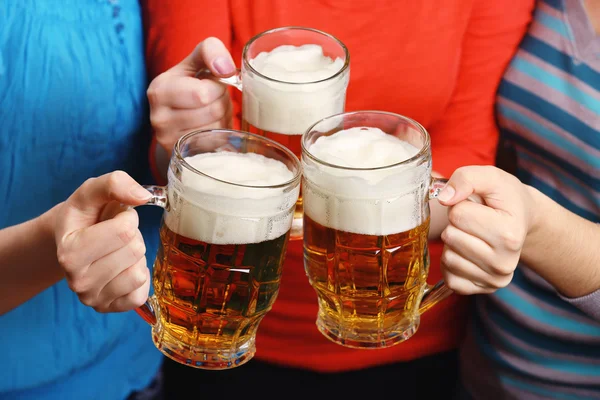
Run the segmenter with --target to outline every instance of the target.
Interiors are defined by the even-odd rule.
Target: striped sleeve
[[[504,149],[509,150],[503,159],[515,163],[509,167],[522,182],[536,188],[564,208],[592,222],[600,223],[600,57],[600,38],[594,31],[587,17],[583,0],[539,0],[529,29],[500,83],[496,101],[497,120]],[[462,351],[463,381],[469,393],[476,399],[600,399],[600,290],[578,298],[566,298],[525,265],[519,265],[509,286],[490,295],[477,297],[473,322]],[[574,266],[567,263],[564,267],[567,271]]]
[[[599,290],[584,296],[576,298],[570,298],[560,295],[561,299],[576,307],[582,311],[596,320],[600,322],[600,288]]]

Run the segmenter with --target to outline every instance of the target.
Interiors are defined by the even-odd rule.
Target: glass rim
[[[358,110],[360,111],[344,112],[331,115],[321,119],[310,126],[303,134],[301,140],[301,145],[302,155],[306,155],[312,160],[324,166],[336,169],[351,171],[375,171],[389,169],[410,164],[423,158],[428,152],[430,148],[430,136],[427,130],[420,123],[413,119],[396,113],[384,111],[370,110]],[[362,167],[348,167],[330,163],[322,160],[312,154],[306,146],[307,137],[318,125],[335,118],[342,118],[346,116],[357,115],[361,114],[368,115],[368,114],[385,115],[407,122],[415,127],[423,136],[425,140],[419,151],[413,156],[407,159],[394,163],[382,166],[361,168]]]
[[[266,30],[252,37],[244,46],[242,54],[242,61],[244,66],[253,73],[262,78],[272,82],[289,85],[307,85],[321,83],[335,78],[341,75],[348,69],[350,62],[350,54],[346,45],[336,37],[326,32],[313,28],[298,26],[285,26]],[[289,82],[269,77],[261,73],[254,69],[247,58],[248,51],[252,43],[264,36],[285,30],[301,30],[313,32],[327,37],[338,43],[343,49],[345,56],[344,65],[336,72],[326,78],[314,81],[300,82]]]
[[[209,178],[215,181],[243,188],[260,189],[272,189],[285,188],[289,186],[295,186],[299,183],[302,173],[302,166],[300,161],[294,153],[286,147],[275,141],[257,134],[234,129],[227,129],[208,129],[196,130],[189,132],[178,139],[174,147],[174,156],[180,164],[195,174]],[[283,183],[272,185],[265,185],[261,186],[255,185],[248,185],[232,182],[212,176],[195,168],[189,164],[181,153],[181,147],[185,141],[194,136],[201,134],[207,134],[210,133],[225,133],[238,135],[238,137],[249,137],[271,145],[282,151],[292,160],[296,167],[296,172],[290,171],[294,174],[293,178]],[[245,153],[235,153],[238,154],[247,154]],[[206,153],[197,153],[201,155]]]

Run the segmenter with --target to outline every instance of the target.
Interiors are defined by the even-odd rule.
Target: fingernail
[[[445,202],[451,200],[455,193],[455,189],[452,186],[448,185],[443,188],[438,195],[438,200]]]
[[[216,58],[213,62],[213,67],[219,74],[224,75],[229,75],[234,73],[235,71],[235,67],[229,58],[225,57],[222,57],[224,56]]]
[[[131,190],[131,194],[136,198],[142,200],[146,200],[150,198],[151,197],[151,193],[149,192],[144,188],[140,186],[134,186]]]

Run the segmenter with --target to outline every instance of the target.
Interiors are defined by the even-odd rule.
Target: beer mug
[[[234,87],[242,91],[242,130],[270,138],[286,146],[300,159],[301,153],[301,135],[315,122],[327,116],[343,112],[345,107],[346,92],[349,79],[349,51],[341,41],[329,34],[315,29],[299,27],[282,27],[263,32],[250,39],[243,49],[241,67],[237,74],[230,78],[220,79],[211,75],[209,70],[201,70],[196,76],[200,78],[210,78]],[[302,239],[302,194],[298,200],[292,228],[292,239]]]
[[[164,207],[160,231],[160,244],[154,265],[153,280],[154,293],[137,311],[152,327],[152,338],[157,348],[171,359],[196,368],[217,370],[239,366],[251,359],[255,352],[255,337],[260,321],[271,308],[278,294],[282,269],[301,178],[301,166],[298,158],[284,146],[261,136],[233,130],[203,130],[186,134],[176,143],[169,165],[167,186],[145,186],[153,195],[148,204]]]
[[[317,327],[324,336],[341,345],[356,348],[379,348],[388,347],[408,339],[417,331],[422,313],[453,292],[441,281],[431,287],[426,281],[429,269],[428,236],[430,217],[429,200],[436,197],[447,181],[432,177],[430,138],[427,131],[417,122],[401,115],[375,111],[359,111],[330,116],[316,123],[302,137],[302,152],[304,211],[304,238],[305,270],[311,285],[318,295]]]

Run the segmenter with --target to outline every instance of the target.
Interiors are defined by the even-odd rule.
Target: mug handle
[[[432,285],[427,284],[419,308],[419,314],[424,313],[432,307],[452,294],[452,290],[448,288],[443,279]],[[446,185],[449,179],[438,178],[432,177],[429,190],[429,199],[435,199]],[[483,204],[483,200],[478,194],[474,194],[469,196],[468,200],[482,204]]]
[[[147,185],[143,185],[144,188],[150,192],[152,196],[144,205],[152,205],[167,209],[168,205],[167,188],[166,186]],[[154,296],[149,296],[145,303],[134,310],[147,322],[153,327],[157,321],[156,304]]]
[[[224,84],[228,86],[234,87],[241,92],[242,90],[242,84],[241,71],[238,67],[235,74],[229,77],[225,78],[220,78],[213,75],[209,69],[205,68],[198,71],[195,75],[196,78],[201,79],[210,79],[217,82]]]

